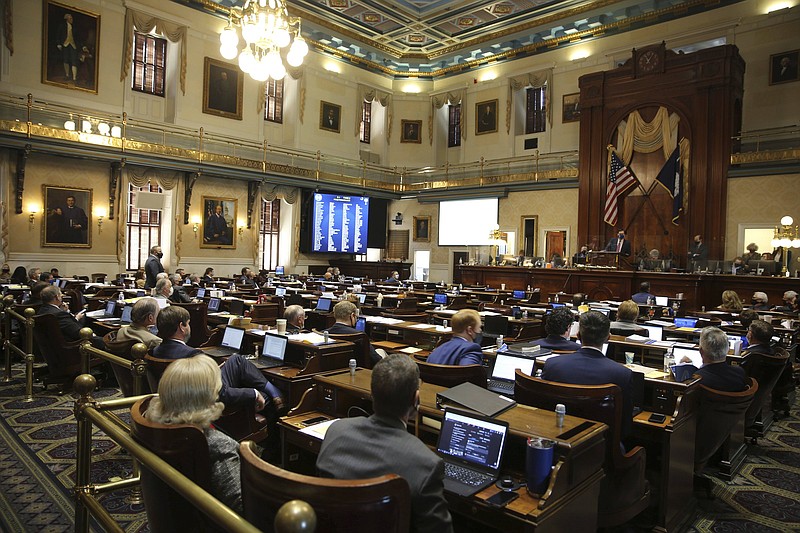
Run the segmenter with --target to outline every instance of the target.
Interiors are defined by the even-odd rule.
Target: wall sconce
[[[106,210],[101,208],[99,208],[95,210],[95,215],[97,216],[98,220],[98,233],[101,233],[103,221],[104,218],[107,214]]]
[[[239,221],[238,226],[238,232],[239,236],[242,236],[245,228],[245,224],[241,221]]]
[[[192,217],[193,230],[195,239],[197,239],[197,236],[201,220],[199,216],[196,216]]]
[[[38,211],[38,207],[33,205],[29,206],[29,218],[28,216],[29,224],[29,230],[33,230],[35,227],[35,217]]]

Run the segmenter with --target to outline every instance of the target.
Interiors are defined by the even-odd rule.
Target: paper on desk
[[[407,347],[399,350],[397,351],[408,354],[412,354],[420,352],[422,349],[414,347]]]
[[[418,329],[428,329],[434,327],[433,325],[424,323],[417,323],[419,324],[415,324],[408,326],[409,328]]]
[[[651,346],[654,346],[667,348],[671,347],[675,345],[675,342],[671,341],[655,341],[651,343]]]
[[[646,378],[653,379],[660,379],[668,376],[668,374],[662,371],[655,370],[657,371],[652,371],[646,374],[645,375]]]
[[[328,420],[309,426],[303,428],[299,430],[301,434],[302,433],[309,435],[318,439],[323,440],[327,431],[331,424],[335,422],[340,419],[336,419]]]
[[[496,312],[492,311],[483,311],[479,312],[480,317],[481,316],[500,316],[501,313]]]
[[[674,323],[672,322],[660,320],[648,320],[644,322],[647,325],[653,325],[665,327],[670,327],[674,326]]]
[[[630,369],[634,372],[640,373],[646,375],[650,374],[653,370],[652,368],[637,364],[626,364],[625,366]]]
[[[627,340],[635,342],[648,342],[650,341],[649,337],[639,335],[635,334],[633,334],[625,338]]]
[[[440,326],[442,325],[436,325],[435,328],[437,332],[446,332],[444,333],[452,332],[452,328],[448,326],[449,327]]]
[[[551,358],[558,357],[565,354],[551,353],[553,354],[550,354],[545,356],[537,357],[537,361],[546,361]]]
[[[265,336],[267,332],[267,330],[257,329],[258,328],[248,329],[248,333],[255,334],[261,336]]]
[[[298,341],[313,344],[319,344],[324,342],[324,336],[313,332],[306,333],[301,333],[287,336],[291,340]]]

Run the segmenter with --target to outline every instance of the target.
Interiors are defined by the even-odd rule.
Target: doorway
[[[538,216],[534,215],[524,215],[521,217],[520,236],[520,247],[526,257],[534,257],[536,254],[536,239],[538,228]]]

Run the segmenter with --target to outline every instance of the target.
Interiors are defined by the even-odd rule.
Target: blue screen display
[[[525,298],[525,291],[521,290],[514,290],[513,293],[512,297],[516,299],[520,299]]]
[[[369,198],[365,197],[337,195],[314,193],[313,240],[312,250],[316,252],[366,253],[369,209]]]

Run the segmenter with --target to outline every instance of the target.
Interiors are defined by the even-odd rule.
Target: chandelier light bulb
[[[118,126],[113,126],[111,129],[111,136],[115,138],[121,138],[122,129]]]
[[[220,45],[220,54],[223,58],[227,60],[231,60],[237,57],[238,50],[236,46],[232,46],[224,44]]]
[[[85,133],[92,133],[92,127],[90,122],[86,120],[82,120],[82,131]]]
[[[781,225],[786,226],[791,226],[794,222],[792,217],[788,215],[782,217],[780,221]]]
[[[290,49],[290,53],[293,52],[300,56],[301,60],[307,55],[309,50],[308,45],[304,38],[298,33],[295,38]]]
[[[286,74],[286,69],[282,63],[278,63],[271,72],[270,75],[271,78],[277,81],[283,79]]]
[[[76,127],[76,126],[74,121],[70,119],[71,120],[67,120],[64,124],[64,128],[67,130],[74,131]]]
[[[238,61],[239,66],[242,71],[246,73],[250,73],[253,69],[255,67],[256,61],[249,47],[247,47],[240,53]]]
[[[290,50],[287,54],[286,59],[288,64],[293,67],[298,67],[302,64],[303,60],[302,56],[296,53],[294,49],[290,49]]]
[[[238,47],[239,42],[239,38],[237,33],[234,27],[230,24],[221,32],[220,37],[220,43],[225,46],[232,47]]]
[[[110,125],[106,123],[102,122],[101,121],[98,125],[98,130],[101,135],[108,135],[110,131]]]

